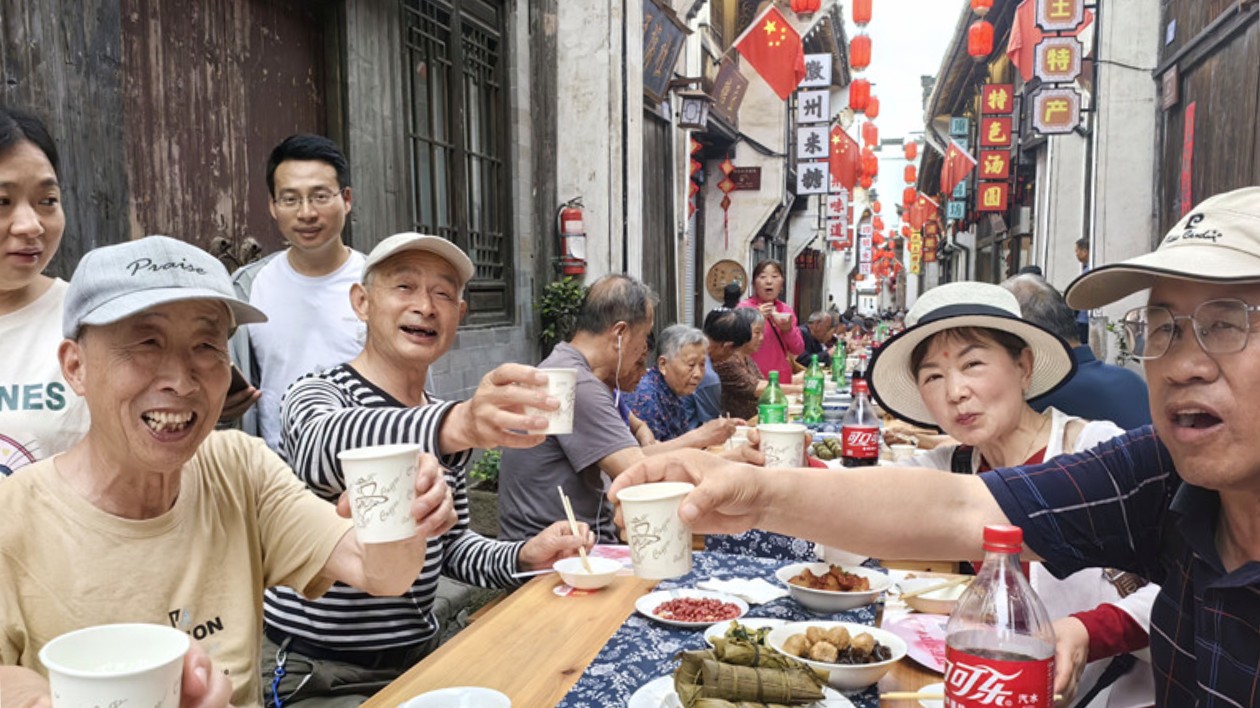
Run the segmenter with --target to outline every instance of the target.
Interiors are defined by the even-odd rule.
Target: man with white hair
[[[266,320],[262,312],[236,298],[226,271],[217,260],[197,248],[171,238],[156,236],[92,250],[81,259],[67,293],[59,358],[67,382],[87,403],[93,421],[86,436],[68,451],[30,466],[0,487],[0,701],[18,706],[49,691],[37,653],[55,636],[92,625],[121,622],[169,624],[198,638],[184,668],[184,704],[260,706],[262,695],[258,672],[264,587],[287,584],[314,598],[338,580],[381,596],[403,594],[424,565],[426,537],[443,534],[457,521],[453,499],[433,456],[420,456],[411,511],[419,527],[414,538],[364,546],[352,534],[347,503],[335,508],[311,495],[263,441],[236,431],[214,432],[231,378],[227,337],[237,325]]]
[[[1066,298],[1072,308],[1094,309],[1149,288],[1146,305],[1133,309],[1120,321],[1131,353],[1145,363],[1153,426],[1136,429],[1079,454],[1060,456],[1039,465],[1001,469],[970,477],[909,468],[850,470],[844,476],[812,470],[778,470],[772,475],[696,452],[649,458],[614,481],[610,499],[624,486],[663,479],[693,480],[698,486],[682,503],[680,514],[698,533],[729,533],[757,527],[806,537],[880,558],[976,558],[984,525],[1013,523],[1022,528],[1025,546],[1060,578],[1085,567],[1113,567],[1137,573],[1162,586],[1151,613],[1150,646],[1158,706],[1254,706],[1260,678],[1260,437],[1260,419],[1253,410],[1260,392],[1260,187],[1248,187],[1212,197],[1189,211],[1152,253],[1091,269],[1069,285]],[[1055,691],[1071,696],[1083,658],[1104,651],[1086,632],[1060,632],[1057,646]]]

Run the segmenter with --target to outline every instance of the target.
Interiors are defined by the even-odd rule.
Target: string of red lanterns
[[[796,13],[801,20],[809,20],[820,8],[821,0],[791,0],[790,4],[792,11]]]
[[[968,54],[977,62],[985,61],[993,51],[994,37],[994,29],[992,24],[983,19],[979,19],[970,26],[968,32]]]

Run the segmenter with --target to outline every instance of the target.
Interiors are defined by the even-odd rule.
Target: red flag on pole
[[[831,178],[834,183],[844,187],[852,192],[858,180],[861,162],[859,145],[840,126],[833,126],[830,135],[831,148],[829,157]]]
[[[1023,0],[1016,9],[1006,52],[1009,59],[1020,72],[1023,81],[1028,82],[1034,77],[1035,65],[1035,48],[1042,40],[1043,34],[1036,24],[1036,0]],[[1082,23],[1074,32],[1068,32],[1066,36],[1079,36],[1090,24],[1093,19],[1093,13],[1086,9]]]
[[[952,193],[954,189],[976,166],[976,160],[964,149],[951,139],[945,155],[941,173],[941,190],[945,193]]]
[[[797,87],[805,75],[803,47],[800,36],[778,9],[771,4],[733,44],[740,53],[780,98],[786,100]]]

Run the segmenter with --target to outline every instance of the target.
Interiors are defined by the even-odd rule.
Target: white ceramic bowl
[[[570,557],[559,560],[553,566],[567,585],[579,589],[599,589],[611,584],[622,567],[621,562],[613,559],[587,556],[592,572],[587,572],[580,557]]]
[[[511,702],[508,696],[494,689],[478,687],[451,687],[428,692],[415,697],[399,705],[398,708],[511,708]]]
[[[893,665],[907,654],[908,648],[904,640],[891,632],[870,626],[845,622],[808,621],[790,623],[773,629],[767,637],[767,644],[784,655],[783,644],[793,635],[805,633],[807,628],[812,626],[827,629],[837,626],[844,626],[853,637],[863,633],[870,634],[877,642],[888,647],[892,655],[889,660],[868,664],[833,664],[795,657],[821,674],[825,674],[828,685],[840,691],[849,691],[861,689],[876,683],[890,670]]]
[[[917,596],[904,598],[904,602],[913,610],[927,614],[950,615],[956,605],[958,600],[967,588],[967,584],[957,584],[952,586]],[[898,582],[899,589],[904,593],[910,592],[946,582],[950,578],[941,578],[923,577],[921,578],[909,578]]]
[[[818,614],[831,614],[864,606],[875,602],[884,591],[891,587],[892,581],[887,574],[861,566],[843,567],[847,572],[865,577],[869,580],[870,591],[842,592],[810,589],[790,583],[789,580],[807,568],[816,575],[822,575],[830,569],[828,563],[801,563],[789,564],[777,570],[775,574],[777,579],[787,587],[792,597],[807,609]]]

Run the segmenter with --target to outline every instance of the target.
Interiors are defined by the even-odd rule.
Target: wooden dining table
[[[634,610],[635,600],[654,589],[657,581],[640,579],[630,575],[618,576],[611,585],[599,591],[578,596],[558,597],[555,591],[562,582],[556,574],[537,577],[513,592],[439,649],[364,703],[364,708],[395,708],[401,703],[424,692],[453,686],[481,686],[495,689],[507,695],[515,708],[544,708],[554,706],[563,699],[603,647]],[[880,692],[915,691],[928,684],[941,681],[941,677],[906,658],[896,664],[879,684]],[[911,703],[883,701],[884,706],[915,705]]]

